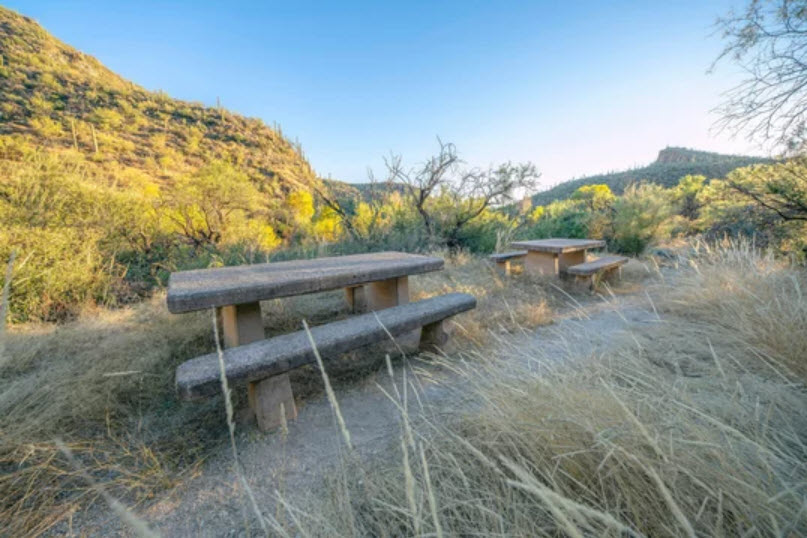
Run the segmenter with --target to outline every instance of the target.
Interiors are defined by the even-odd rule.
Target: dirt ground
[[[292,501],[321,487],[324,476],[342,461],[345,449],[343,439],[326,395],[321,393],[309,398],[300,406],[298,419],[290,423],[287,432],[260,433],[253,425],[236,427],[236,442],[239,461],[260,510],[274,514],[277,492]],[[587,356],[604,352],[627,331],[641,330],[641,326],[659,322],[652,305],[642,290],[605,299],[601,296],[569,298],[568,307],[558,313],[553,324],[517,334],[498,334],[483,352],[502,353],[516,361],[527,361],[539,368],[571,356]],[[214,457],[207,460],[194,476],[190,476],[178,487],[135,512],[154,531],[164,536],[249,536],[257,525],[234,469],[232,452],[226,444]],[[339,404],[357,454],[366,461],[382,457],[389,446],[397,441],[400,430],[398,409],[380,388],[391,390],[390,374],[382,364],[377,372],[359,379],[336,382],[334,386]],[[416,419],[420,415],[447,415],[467,411],[467,401],[457,401],[456,375],[416,358],[394,360],[394,377],[400,381],[404,368],[419,390],[409,415]],[[133,534],[107,506],[99,503],[82,516],[51,530],[55,534],[94,536]]]

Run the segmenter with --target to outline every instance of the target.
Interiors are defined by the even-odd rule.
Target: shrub
[[[106,108],[98,108],[92,113],[90,120],[101,128],[112,130],[116,130],[120,128],[124,121],[124,116],[114,109]]]
[[[621,197],[617,199],[613,206],[613,229],[611,238],[614,248],[621,252],[631,254],[640,254],[652,243],[664,237],[668,231],[665,226],[673,212],[668,192],[661,186],[654,184],[640,184],[629,186]]]
[[[30,121],[31,126],[37,133],[46,138],[55,138],[61,136],[63,132],[62,124],[46,116],[45,116],[35,118]]]

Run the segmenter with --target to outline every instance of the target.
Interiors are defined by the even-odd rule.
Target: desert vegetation
[[[538,193],[539,167],[528,162],[471,167],[455,145],[438,139],[433,156],[389,155],[383,170],[359,185],[317,177],[299,143],[287,140],[279,126],[143,89],[56,39],[25,16],[0,7],[0,454],[0,537],[74,533],[73,522],[94,532],[92,514],[118,511],[121,532],[146,533],[151,522],[146,509],[170,498],[204,472],[208,461],[262,438],[256,432],[237,442],[231,410],[244,407],[244,393],[189,404],[176,398],[173,373],[179,363],[217,348],[214,313],[168,314],[164,289],[171,271],[387,250],[428,253],[446,259],[446,270],[410,279],[414,300],[460,290],[478,298],[478,308],[451,323],[451,344],[441,352],[411,357],[394,343],[293,371],[291,381],[300,402],[327,400],[337,414],[340,391],[376,383],[398,410],[396,435],[378,440],[383,457],[367,458],[349,443],[351,424],[340,421],[341,454],[313,488],[288,492],[275,487],[256,500],[236,457],[232,468],[244,531],[284,536],[795,536],[807,534],[807,395],[807,299],[807,158],[804,151],[806,70],[802,60],[807,10],[799,1],[758,2],[718,22],[727,46],[715,66],[738,61],[751,77],[731,91],[721,111],[724,129],[741,129],[781,150],[776,158],[744,157],[666,147],[648,167],[575,179]],[[503,278],[484,258],[517,240],[554,237],[602,239],[608,251],[631,255],[623,279],[590,294],[558,282],[519,273]],[[262,311],[268,337],[350,316],[341,291],[263,302]],[[605,335],[586,333],[591,312],[610,312],[619,326]],[[423,380],[449,393],[445,408],[429,407]],[[608,340],[597,352],[583,353],[566,340]],[[541,327],[560,327],[570,319],[577,333],[539,333]],[[626,309],[641,309],[640,323],[625,317]]]

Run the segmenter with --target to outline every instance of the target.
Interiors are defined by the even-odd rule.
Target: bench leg
[[[423,326],[421,332],[419,346],[420,351],[426,351],[435,352],[447,342],[448,336],[444,328],[444,323],[442,320],[431,324]]]
[[[345,295],[348,308],[351,313],[362,313],[367,310],[367,306],[365,298],[365,291],[363,286],[358,286],[352,287],[345,288]]]
[[[607,280],[605,281],[611,282],[617,280],[621,280],[622,276],[622,269],[621,265],[616,267],[613,267],[604,271],[602,275],[602,280]]]
[[[526,256],[524,268],[526,273],[536,276],[557,276],[559,273],[558,254],[534,251],[529,251]]]
[[[558,269],[561,273],[565,272],[568,267],[580,264],[585,263],[586,259],[586,255],[585,251],[574,251],[576,252],[561,253],[558,257]]]
[[[297,411],[288,374],[282,374],[248,384],[248,399],[250,408],[255,415],[259,429],[263,431],[267,431],[279,427],[283,422],[283,414],[281,410],[281,406],[285,413],[285,420],[297,419]]]
[[[405,276],[382,281],[374,282],[365,285],[364,294],[368,309],[375,311],[395,306],[409,303],[408,278]]]
[[[497,270],[501,276],[509,276],[511,273],[511,269],[510,260],[506,260],[502,261],[496,262]]]
[[[281,425],[281,402],[285,410],[286,419],[291,420],[297,417],[297,413],[288,374],[283,374],[248,384],[248,398],[250,415],[256,417],[259,428],[264,431],[277,427]],[[224,346],[230,348],[251,343],[265,338],[260,306],[259,302],[221,307],[219,311],[222,327]]]
[[[254,342],[265,338],[260,306],[259,302],[219,307],[218,311],[223,333],[224,347],[229,348]]]
[[[574,279],[574,283],[577,288],[583,290],[590,291],[594,291],[594,275],[584,276],[580,275],[576,275]]]

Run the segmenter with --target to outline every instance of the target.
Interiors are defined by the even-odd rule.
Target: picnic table
[[[565,272],[568,267],[587,262],[587,249],[605,247],[605,242],[601,240],[553,238],[550,239],[518,241],[511,243],[512,247],[527,251],[524,267],[525,272],[535,275],[551,275],[558,276],[561,272]]]
[[[444,261],[440,258],[396,252],[374,253],[184,271],[171,273],[166,301],[170,312],[180,313],[216,307],[220,317],[225,350],[223,354],[227,378],[234,382],[247,382],[249,408],[262,430],[270,429],[296,416],[297,412],[288,373],[291,368],[313,361],[307,335],[302,331],[266,340],[259,301],[344,288],[349,307],[354,310],[360,298],[368,310],[381,311],[387,327],[379,329],[379,320],[370,313],[312,329],[324,351],[335,353],[375,342],[391,334],[399,336],[420,327],[420,347],[443,343],[445,336],[441,320],[476,306],[475,299],[467,294],[453,294],[409,304],[408,276],[443,269]],[[188,361],[177,369],[177,387],[186,398],[204,393],[204,387],[218,386],[219,357],[213,354]]]
[[[385,252],[194,270],[172,273],[169,280],[167,299],[168,309],[174,314],[216,307],[220,311],[225,347],[233,347],[265,338],[259,301],[344,288],[349,306],[355,308],[358,296],[362,295],[368,309],[377,310],[409,302],[408,276],[443,269],[444,259],[434,257],[389,251]]]

